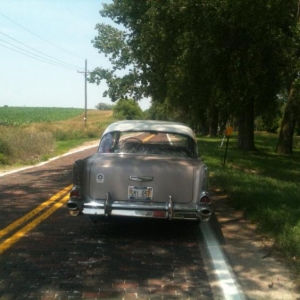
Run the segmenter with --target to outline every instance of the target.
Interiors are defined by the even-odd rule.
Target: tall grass
[[[93,140],[98,140],[104,129],[114,120],[110,111],[103,111],[91,110],[87,112],[87,120],[85,123],[83,114],[72,119],[61,121],[45,122],[25,124],[18,126],[0,126],[0,167],[6,167],[12,165],[24,165],[46,160],[51,157],[64,153],[70,149],[79,145],[86,141]]]
[[[16,163],[21,164],[27,164],[42,160],[45,155],[48,155],[55,150],[55,143],[53,135],[49,132],[44,132],[40,131],[33,127],[29,128],[13,128],[5,127],[1,128],[0,143],[0,164],[4,165],[8,165]]]
[[[274,152],[277,140],[277,136],[272,134],[262,133],[255,133],[255,140],[257,148],[257,152],[242,153],[236,148],[237,142],[235,135],[230,139],[229,144],[226,163],[223,166],[225,147],[220,148],[221,138],[199,138],[199,150],[203,158],[210,168],[211,182],[212,189],[226,195],[229,202],[233,207],[244,212],[245,216],[256,223],[260,232],[275,240],[274,247],[280,250],[281,254],[292,262],[300,273],[300,153],[300,141],[299,137],[295,137],[294,149],[294,154],[290,156],[279,155]]]

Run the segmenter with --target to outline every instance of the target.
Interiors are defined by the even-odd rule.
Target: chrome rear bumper
[[[122,216],[139,217],[156,218],[175,219],[196,220],[207,221],[210,219],[212,212],[211,205],[207,203],[189,204],[181,204],[173,203],[171,195],[167,202],[154,202],[132,201],[128,200],[124,201],[120,201],[112,200],[108,193],[105,200],[96,200],[89,202],[84,202],[80,199],[76,199],[72,198],[68,201],[67,206],[71,212],[74,211],[79,211],[86,215],[95,217],[100,216]]]

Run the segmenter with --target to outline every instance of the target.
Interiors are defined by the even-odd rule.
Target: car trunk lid
[[[105,199],[106,193],[110,193],[112,199],[115,200],[167,202],[170,195],[175,203],[188,203],[192,201],[193,197],[194,167],[194,160],[167,156],[157,156],[126,154],[123,155],[107,154],[105,155],[99,155],[94,158],[89,170],[89,196],[93,199]]]

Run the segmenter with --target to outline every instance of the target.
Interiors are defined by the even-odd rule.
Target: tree
[[[287,154],[292,154],[293,150],[293,140],[294,132],[296,127],[297,119],[299,122],[300,104],[300,84],[299,71],[300,65],[299,61],[300,55],[300,47],[299,40],[300,36],[299,23],[299,9],[295,21],[296,25],[292,29],[292,40],[285,45],[291,50],[285,54],[289,62],[287,71],[284,75],[286,86],[285,90],[288,95],[282,120],[279,134],[278,143],[276,149],[276,153]]]
[[[103,80],[105,80],[109,89],[104,92],[104,96],[109,96],[113,102],[130,97],[137,101],[141,99],[144,95],[145,97],[149,96],[146,92],[147,82],[143,76],[140,63],[133,53],[134,50],[130,44],[131,37],[129,31],[130,29],[122,16],[131,6],[131,1],[116,1],[111,5],[103,4],[103,10],[99,13],[104,17],[109,17],[114,20],[119,24],[123,23],[123,24],[127,30],[121,30],[105,24],[97,24],[96,27],[98,34],[92,41],[94,47],[98,49],[100,53],[104,53],[109,59],[113,67],[111,70],[105,69],[99,67],[90,73],[89,82],[99,84]],[[122,76],[117,73],[121,70],[126,70],[127,74]],[[143,1],[141,1],[136,7],[140,7]]]
[[[174,107],[188,114],[192,118],[194,123],[199,123],[199,116],[205,116],[204,112],[208,106],[210,89],[206,81],[213,78],[213,72],[201,72],[208,69],[205,60],[198,59],[204,56],[197,50],[202,44],[201,32],[195,35],[204,23],[200,17],[203,7],[195,1],[187,2],[183,0],[172,1],[168,0],[157,2],[148,2],[133,0],[122,1],[116,0],[110,5],[105,5],[100,15],[109,17],[119,24],[123,25],[126,30],[120,31],[108,25],[97,24],[98,35],[93,41],[94,46],[102,53],[109,56],[113,66],[113,70],[95,69],[91,74],[90,81],[99,84],[101,80],[106,80],[109,89],[104,93],[114,101],[128,96],[138,100],[143,96],[151,96],[153,101],[163,103],[168,97]],[[116,72],[127,68],[127,75],[120,77]]]
[[[126,99],[120,99],[117,103],[113,108],[113,112],[114,116],[115,117],[119,119],[124,119],[131,120],[142,119],[143,115],[143,113],[141,109],[137,103],[132,99],[124,100]]]
[[[286,46],[291,44],[292,38],[292,29],[295,24],[294,19],[290,16],[295,15],[297,8],[296,1],[285,1],[281,0],[271,1],[259,1],[245,0],[232,2],[226,9],[224,17],[229,20],[227,24],[224,24],[224,30],[228,40],[228,79],[230,90],[230,95],[235,103],[235,106],[231,105],[233,114],[237,117],[238,123],[238,137],[239,147],[243,150],[254,150],[254,118],[257,112],[261,113],[268,112],[269,108],[276,102],[277,95],[284,86],[283,75],[287,70],[289,63],[289,58],[286,54],[287,50]]]
[[[276,101],[277,95],[282,89],[284,84],[283,74],[288,73],[291,55],[286,45],[292,45],[294,37],[292,31],[295,25],[295,17],[297,10],[297,0],[239,0],[235,1],[225,0],[191,1],[181,0],[142,1],[138,0],[114,0],[112,4],[104,6],[101,15],[107,17],[124,26],[124,31],[102,24],[97,25],[98,35],[93,41],[94,46],[102,53],[109,56],[113,66],[112,70],[96,69],[91,73],[91,82],[98,83],[105,79],[109,88],[106,94],[114,101],[128,97],[138,100],[144,96],[152,96],[152,103],[170,103],[174,111],[180,111],[182,116],[197,129],[206,129],[212,135],[216,134],[219,117],[224,124],[224,119],[231,114],[237,119],[239,148],[243,150],[254,150],[254,120],[257,115],[266,114]],[[120,70],[125,70],[127,74],[120,76]]]
[[[113,109],[113,105],[112,105],[105,103],[98,103],[95,107],[96,109],[101,110],[111,110]]]
[[[293,138],[296,125],[297,121],[300,111],[300,79],[298,79],[293,82],[289,92],[288,99],[284,112],[280,129],[278,143],[276,149],[276,153],[287,154],[293,154]]]

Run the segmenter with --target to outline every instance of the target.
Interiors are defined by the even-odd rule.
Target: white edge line
[[[221,248],[210,227],[208,222],[202,222],[200,226],[206,243],[206,245],[212,261],[212,264],[214,268],[220,283],[221,288],[223,292],[225,299],[232,300],[245,300],[245,297],[240,292],[237,286],[237,284],[232,273],[228,267],[225,257]]]
[[[76,150],[72,150],[66,153],[59,156],[54,157],[49,159],[46,161],[39,163],[35,165],[23,167],[16,169],[8,171],[2,171],[4,172],[0,174],[0,178],[1,177],[11,174],[21,171],[36,167],[44,165],[61,157],[67,156],[84,150],[98,146],[99,143],[96,144],[87,146]]]

